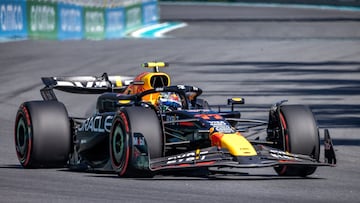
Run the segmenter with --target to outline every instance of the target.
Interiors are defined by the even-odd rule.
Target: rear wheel
[[[15,145],[17,156],[21,164],[25,168],[50,167],[61,167],[65,166],[70,152],[71,140],[71,130],[67,112],[65,107],[62,103],[55,101],[33,101],[29,102],[25,102],[20,106],[16,116],[15,127],[15,132],[14,136],[15,140]]]
[[[120,176],[127,177],[151,177],[154,175],[149,168],[149,158],[158,158],[163,156],[163,135],[159,120],[155,112],[151,109],[140,107],[127,107],[122,109],[114,118],[111,132],[110,133],[110,156],[113,168]],[[147,157],[143,155],[147,153]]]
[[[319,161],[320,149],[320,145],[318,129],[313,115],[309,107],[301,105],[285,105],[280,107],[279,120],[281,125],[283,129],[283,150],[291,153],[307,155]],[[275,171],[282,176],[301,176],[305,177],[314,173],[317,167],[309,166],[278,166],[280,167],[275,167]]]

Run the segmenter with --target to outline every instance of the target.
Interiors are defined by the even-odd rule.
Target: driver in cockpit
[[[174,92],[161,92],[159,96],[157,101],[157,105],[160,111],[163,112],[170,111],[181,110],[182,106],[182,102],[179,94]]]

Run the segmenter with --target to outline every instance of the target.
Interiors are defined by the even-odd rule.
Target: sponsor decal
[[[83,36],[83,9],[79,6],[69,5],[61,3],[59,3],[58,6],[58,16],[59,14],[58,23],[59,28],[58,33],[59,40],[60,39],[81,39]]]
[[[194,116],[197,118],[201,118],[205,120],[215,120],[213,119],[217,120],[221,120],[223,119],[222,116],[221,116],[217,114],[199,114]]]
[[[145,146],[145,138],[141,136],[136,136],[138,137],[133,137],[133,145],[144,146]]]
[[[62,19],[61,22],[60,27],[62,31],[67,32],[81,32],[82,28],[81,25],[81,10],[76,9],[72,8],[64,8],[60,9],[60,18]]]
[[[106,21],[105,16],[105,10],[101,8],[94,8],[84,7],[84,30],[85,38],[90,39],[104,39],[105,35],[105,25]]]
[[[227,122],[223,121],[208,121],[211,126],[215,128],[214,129],[218,132],[227,133],[227,134],[236,132],[233,129]]]
[[[103,14],[102,12],[94,11],[87,11],[85,15],[86,26],[85,28],[86,32],[94,33],[103,32],[104,32],[104,19]]]
[[[124,8],[111,8],[105,10],[106,25],[105,27],[106,37],[109,38],[119,38],[123,36],[125,32],[125,12]]]
[[[0,37],[18,37],[23,38],[21,37],[26,37],[28,33],[27,30],[26,4],[25,1],[15,1],[11,0],[8,1],[0,0]],[[1,40],[4,41],[4,39]]]
[[[99,133],[105,132],[110,133],[111,128],[112,124],[113,117],[112,115],[104,116],[99,116],[101,115],[97,116],[91,117],[85,120],[82,125],[78,130],[80,131],[97,132],[101,132]]]
[[[107,14],[107,16],[108,22],[106,27],[107,31],[111,31],[109,32],[123,30],[124,27],[122,22],[123,16],[123,12],[119,11],[109,11]]]
[[[58,37],[58,11],[56,2],[44,1],[26,1],[26,14],[28,22],[27,28],[28,30],[29,36],[34,38],[57,39]]]
[[[30,28],[32,32],[42,31],[46,32],[50,32],[55,30],[56,28],[56,12],[54,7],[53,6],[43,5],[34,5],[30,7],[30,17],[32,22]]]
[[[142,8],[143,14],[142,12],[143,18],[143,23],[144,25],[151,24],[158,22],[158,10],[157,3],[155,2],[151,2],[149,3],[144,3],[142,7],[144,8]]]
[[[185,88],[186,90],[185,85],[177,85],[177,88],[183,90],[185,90]]]
[[[190,109],[186,111],[189,112],[194,113],[201,112],[209,112],[212,110],[206,109]],[[196,116],[194,117],[200,117],[198,116],[194,115]]]
[[[126,8],[126,29],[132,29],[138,27],[142,25],[142,20],[141,15],[142,17],[141,7],[138,5],[137,5],[130,7]]]
[[[162,87],[157,87],[159,88],[155,88],[155,91],[163,91],[165,89]]]
[[[198,160],[202,160],[201,161],[206,159],[206,154],[210,153],[207,151],[202,151],[200,152],[191,152],[182,154],[175,156],[168,157],[167,160],[166,164],[175,164],[192,161]]]
[[[275,158],[285,160],[301,160],[297,158],[293,155],[291,155],[286,152],[275,150],[270,150],[270,155],[274,157]]]
[[[1,4],[0,10],[1,28],[2,31],[19,31],[23,30],[24,26],[23,17],[23,9],[21,5],[19,4]]]
[[[57,86],[68,86],[72,87],[87,88],[95,88],[108,87],[109,85],[110,84],[106,81],[90,81],[84,82],[74,81],[76,82],[68,81],[57,81]],[[56,78],[55,79],[56,81]],[[126,81],[125,82],[126,84]]]

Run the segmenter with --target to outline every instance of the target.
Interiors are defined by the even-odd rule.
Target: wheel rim
[[[284,143],[285,141],[284,145],[285,149],[283,150],[288,152],[290,151],[289,140],[289,136],[287,132],[287,127],[285,119],[282,113],[280,113],[280,120],[283,130],[285,134],[283,135],[285,136]],[[286,166],[279,166],[278,169],[280,175],[284,175],[286,172],[288,167]]]
[[[289,136],[287,130],[287,125],[284,117],[282,113],[280,113],[280,120],[284,133],[285,138],[284,141],[285,142],[284,145],[285,148],[284,151],[290,152]]]
[[[116,165],[120,165],[124,158],[125,150],[125,135],[123,131],[120,126],[121,125],[117,125],[117,126],[115,129],[113,136],[112,147],[114,162]]]
[[[20,161],[23,165],[26,165],[28,161],[29,153],[30,153],[31,145],[30,134],[28,126],[26,124],[23,116],[20,116],[17,123],[16,129],[16,133],[15,142],[17,154]]]

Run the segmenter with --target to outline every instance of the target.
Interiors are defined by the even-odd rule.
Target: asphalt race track
[[[0,107],[0,202],[202,202],[359,202],[360,180],[360,12],[312,9],[210,6],[176,6],[167,4],[161,6],[161,17],[163,21],[177,21],[186,22],[189,26],[167,33],[168,38],[160,39],[127,39],[107,41],[19,41],[0,44]],[[230,96],[243,96],[247,104],[242,107],[244,117],[266,119],[267,111],[272,104],[283,99],[288,99],[290,104],[305,104],[310,105],[321,128],[329,128],[337,151],[338,166],[334,168],[318,168],[315,174],[307,178],[279,178],[271,168],[240,171],[244,173],[225,175],[221,174],[208,177],[165,176],[159,175],[152,179],[122,179],[113,174],[71,172],[66,169],[40,169],[24,170],[19,164],[16,157],[13,138],[14,118],[18,107],[24,101],[41,99],[39,90],[42,86],[40,76],[99,75],[104,73],[134,76],[142,71],[140,64],[151,60],[168,61],[171,65],[166,71],[172,75],[172,84],[191,84],[201,87],[205,92],[203,96],[213,105],[223,105]],[[93,96],[79,96],[61,93],[58,97],[66,104],[71,115],[84,115],[93,104]]]

